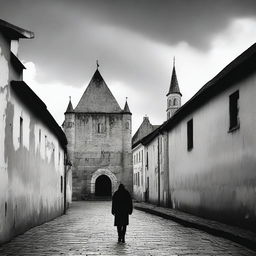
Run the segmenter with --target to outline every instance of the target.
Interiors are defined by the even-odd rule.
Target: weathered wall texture
[[[38,117],[33,114],[17,97],[10,86],[10,80],[20,80],[22,75],[15,71],[10,60],[10,40],[7,40],[0,32],[0,210],[0,243],[6,242],[14,236],[25,231],[33,226],[38,225],[59,215],[63,212],[63,197],[64,155],[64,151],[55,135],[42,123]],[[22,126],[19,125],[22,117]]]
[[[146,158],[144,145],[140,144],[135,148],[133,150],[133,198],[139,201],[145,201],[146,199],[146,195],[145,195],[147,187],[146,167],[145,164]]]
[[[122,110],[105,82],[98,69],[97,69],[75,109],[74,110],[70,100],[65,116],[65,121],[63,125],[68,142],[67,146],[69,158],[71,160],[73,177],[73,200],[80,200],[97,195],[97,188],[107,185],[109,189],[108,193],[103,195],[114,193],[120,183],[123,183],[130,192],[132,192],[132,163],[131,140],[131,114],[127,102]],[[96,186],[98,177],[105,178],[99,186]]]
[[[256,77],[255,74],[249,78],[224,91],[218,96],[212,99],[205,105],[193,113],[169,132],[169,168],[170,196],[173,207],[179,209],[200,215],[217,219],[249,227],[255,227],[256,219],[256,174],[255,170],[256,162],[256,138],[255,134],[256,126],[256,110],[254,105],[256,93]],[[237,90],[239,90],[239,110],[240,128],[232,132],[229,132],[229,95]],[[194,132],[194,148],[190,151],[187,150],[187,121],[193,118]]]
[[[167,148],[166,149],[167,138],[166,134],[160,134],[155,138],[147,145],[145,147],[148,153],[148,166],[147,171],[149,196],[148,201],[152,203],[164,206],[168,206],[168,175],[169,175],[166,156],[167,156],[166,152]]]
[[[77,113],[73,114],[66,114],[65,131],[67,138],[70,143],[68,146],[68,151],[72,160],[73,180],[73,199],[82,199],[91,195],[95,191],[91,191],[91,187],[92,177],[95,172],[100,169],[106,169],[115,175],[117,181],[114,187],[116,190],[119,183],[121,182],[126,186],[129,191],[132,191],[132,170],[131,135],[131,123],[128,128],[126,124],[127,120],[131,121],[131,115],[117,114],[104,114]],[[102,133],[98,133],[98,123],[104,124]],[[105,175],[109,176],[106,170]]]

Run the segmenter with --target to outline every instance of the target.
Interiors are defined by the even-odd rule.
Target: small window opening
[[[5,218],[7,215],[7,202],[5,202]]]
[[[23,145],[23,119],[24,118],[20,117],[20,134],[19,138],[20,140],[20,145]]]
[[[192,150],[193,146],[193,119],[192,119],[188,121],[187,124],[187,148],[188,150]]]
[[[238,117],[239,111],[238,101],[239,99],[239,91],[237,91],[235,92],[229,96],[229,130],[233,130],[239,128],[239,115]]]
[[[61,187],[61,194],[63,191],[63,176],[61,176],[61,185],[60,183]]]

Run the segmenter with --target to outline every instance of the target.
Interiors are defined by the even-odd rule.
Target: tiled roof
[[[132,138],[132,148],[136,147],[140,142],[141,140],[149,134],[156,130],[159,126],[160,125],[152,125],[150,122],[148,117],[147,116],[143,118],[143,121],[138,129]]]
[[[74,111],[76,112],[91,113],[121,113],[122,111],[119,105],[108,87],[98,70],[96,70],[90,82]]]

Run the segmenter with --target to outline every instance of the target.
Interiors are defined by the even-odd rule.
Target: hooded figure
[[[126,226],[129,225],[129,217],[132,213],[133,207],[132,200],[130,194],[125,188],[123,184],[120,184],[118,189],[114,194],[112,198],[112,213],[115,217],[114,224],[114,226],[117,226],[118,238],[118,242],[125,242],[125,240]]]

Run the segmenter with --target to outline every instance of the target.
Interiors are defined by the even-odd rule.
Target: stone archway
[[[96,181],[99,176],[104,175],[108,177],[111,181],[112,189],[111,188],[112,194],[116,191],[117,187],[117,179],[116,177],[110,170],[106,169],[99,169],[93,173],[91,180],[91,194],[94,195],[95,193],[95,185]]]
[[[109,177],[105,175],[101,175],[96,179],[95,186],[95,196],[106,197],[108,197],[112,195],[112,186],[111,181]]]

